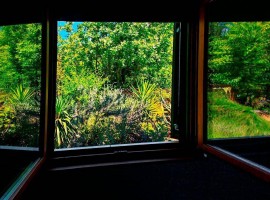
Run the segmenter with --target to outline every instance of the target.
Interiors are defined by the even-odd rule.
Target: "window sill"
[[[196,153],[195,149],[184,147],[179,147],[179,144],[174,144],[178,146],[169,146],[169,148],[145,149],[139,149],[141,150],[130,148],[132,149],[124,149],[118,148],[114,149],[115,151],[110,152],[96,153],[82,154],[64,155],[60,155],[52,157],[49,161],[48,168],[53,171],[70,169],[85,168],[101,166],[113,165],[150,162],[163,161],[178,159],[188,159],[193,157]]]

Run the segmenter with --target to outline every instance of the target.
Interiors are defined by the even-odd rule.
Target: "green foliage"
[[[170,125],[170,100],[161,97],[160,92],[160,88],[168,91],[171,86],[172,60],[173,28],[173,23],[150,23],[110,22],[85,22],[74,24],[67,21],[63,26],[59,27],[59,31],[63,31],[67,33],[67,37],[63,38],[59,33],[58,43],[57,86],[57,95],[69,98],[71,100],[66,109],[68,115],[72,117],[71,123],[76,126],[76,130],[78,135],[75,143],[69,142],[63,146],[74,146],[97,145],[113,144],[149,141],[162,141],[168,133]],[[137,82],[138,76],[142,80],[149,80],[145,81]],[[73,26],[77,26],[76,30]]]
[[[212,84],[227,84],[233,87],[237,95],[239,102],[244,103],[248,97],[254,96],[255,97],[259,97],[263,95],[269,95],[269,91],[270,85],[269,80],[270,76],[269,59],[269,36],[269,22],[232,22],[228,23],[210,23],[209,40],[209,58],[208,62],[209,70],[209,82]]]
[[[151,102],[155,97],[155,95],[156,85],[149,82],[150,81],[142,80],[141,78],[141,80],[137,82],[136,88],[133,86],[131,86],[132,93],[135,95],[139,102],[141,102],[143,104],[147,104]]]
[[[28,88],[23,88],[21,84],[17,88],[12,90],[13,92],[9,94],[1,95],[0,100],[1,104],[0,109],[0,131],[1,137],[0,144],[16,146],[30,146],[34,147],[38,145],[39,129],[39,108],[33,107],[33,92]]]
[[[58,69],[59,70],[58,77],[58,88],[57,86],[58,95],[72,96],[76,96],[80,98],[85,95],[87,95],[90,91],[91,90],[95,88],[99,89],[105,84],[108,79],[100,77],[92,73],[89,73],[89,71],[83,68],[82,69],[78,69],[78,67],[71,67],[63,69],[59,64]]]
[[[34,147],[38,145],[39,127],[40,122],[39,119],[40,105],[39,100],[40,96],[41,64],[41,24],[19,24],[21,25],[0,26],[0,91],[5,93],[5,98],[0,97],[0,144],[2,145],[29,146]]]
[[[22,84],[19,84],[15,89],[11,89],[11,94],[9,96],[9,102],[15,106],[18,104],[29,104],[31,101],[34,94],[34,90],[33,90],[28,87],[24,88]]]
[[[137,82],[137,87],[131,86],[131,90],[133,95],[137,98],[136,99],[145,110],[144,109],[145,114],[149,116],[151,119],[156,120],[156,117],[159,116],[163,116],[164,114],[164,109],[163,105],[166,103],[165,101],[159,93],[158,95],[158,89],[156,85],[157,84],[150,83],[149,81],[143,80],[141,80]]]
[[[139,126],[137,122],[141,120],[141,113],[136,111],[136,107],[132,99],[126,96],[121,89],[116,89],[109,85],[99,90],[92,90],[89,96],[88,106],[83,115],[77,115],[75,121],[78,121],[78,130],[82,133],[78,141],[82,145],[97,145],[114,144],[127,143],[131,142],[130,137],[139,131]],[[136,143],[136,140],[132,141]]]
[[[269,64],[270,59],[269,54],[269,44],[270,22],[227,22],[229,23],[212,22],[209,28],[209,45],[208,70],[209,84],[218,85],[228,85],[232,87],[232,93],[235,98],[236,102],[229,100],[225,95],[220,92],[209,92],[208,113],[208,138],[224,138],[239,137],[262,136],[269,135],[270,123],[261,117],[261,113],[269,113],[270,83],[269,84],[270,72]]]
[[[79,23],[76,30],[72,22],[67,22],[58,30],[67,32],[67,37],[62,39],[59,33],[58,43],[56,116],[55,123],[55,147],[58,148],[91,145],[97,145],[157,141],[162,141],[169,130],[169,102],[167,98],[162,98],[160,94],[160,87],[167,91],[171,86],[173,35],[173,23],[90,22]],[[41,62],[41,24],[21,24],[21,25],[3,26],[0,30],[0,88],[5,94],[0,101],[0,144],[26,146],[37,146],[39,127],[39,113]],[[136,85],[138,77],[149,82],[142,83],[142,88],[138,85],[139,90],[133,95],[129,88],[130,85]]]
[[[3,104],[0,108],[0,128],[2,141],[5,136],[5,134],[10,128],[14,128],[14,124],[12,124],[12,122],[14,118],[14,110],[9,106],[4,105],[3,107]]]
[[[1,51],[0,58],[0,71],[1,75],[0,88],[6,91],[9,91],[9,88],[13,88],[19,84],[23,83],[27,86],[34,88],[35,91],[39,91],[40,89],[41,62],[41,24],[23,24],[21,25],[17,25],[5,26],[1,27],[0,34],[0,49]]]
[[[173,31],[173,23],[146,23],[116,22],[83,22],[78,25],[77,30],[72,30],[72,23],[67,23],[59,30],[68,32],[68,36],[65,40],[59,36],[58,54],[58,59],[64,69],[75,66],[79,69],[83,68],[87,69],[89,74],[92,73],[101,77],[108,77],[109,83],[127,87],[131,84],[135,84],[136,77],[142,77],[150,80],[154,80],[160,85],[166,87],[170,86],[172,59]],[[162,74],[162,79],[158,77]]]
[[[151,117],[146,114],[146,109],[144,105],[136,99],[134,99],[133,95],[125,90],[116,88],[110,85],[106,85],[100,89],[94,89],[90,91],[88,98],[87,105],[79,108],[76,105],[73,110],[70,110],[70,115],[74,116],[71,122],[74,126],[75,124],[78,135],[75,143],[65,143],[65,145],[72,146],[106,145],[117,144],[123,144],[140,142],[163,141],[168,131],[168,125],[161,120],[161,116],[152,109]]]
[[[7,95],[3,93],[0,93],[0,128],[1,138],[0,143],[3,143],[3,141],[5,137],[5,133],[12,127],[14,127],[14,123],[13,125],[12,123],[14,116],[14,109],[12,109],[12,107],[5,103],[7,97],[6,97]]]
[[[162,89],[160,93],[160,101],[162,105],[163,109],[163,121],[166,125],[167,123],[168,132],[172,131],[170,130],[171,122],[171,90],[167,89]]]
[[[56,134],[55,141],[56,141],[55,146],[56,148],[63,147],[70,147],[70,146],[73,142],[73,141],[76,136],[76,134],[74,126],[71,122],[71,118],[69,114],[68,114],[66,110],[69,103],[69,99],[59,96],[56,100],[56,110],[55,129],[55,136]]]
[[[169,97],[164,97],[167,95],[164,89],[159,91],[156,85],[149,82],[145,80],[141,80],[137,82],[137,87],[131,86],[132,93],[136,98],[142,107],[142,112],[144,117],[142,123],[141,121],[141,126],[144,131],[146,131],[147,135],[151,138],[156,141],[163,141],[168,134],[170,130],[170,105],[170,101],[168,102]]]

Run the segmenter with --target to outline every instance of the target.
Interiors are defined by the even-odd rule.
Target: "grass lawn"
[[[270,122],[266,120],[254,111],[252,107],[245,106],[233,101],[228,98],[223,91],[217,91],[213,92],[208,92],[208,139],[229,138],[243,137],[262,136],[270,136]]]

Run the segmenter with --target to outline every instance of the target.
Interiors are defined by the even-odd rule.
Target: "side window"
[[[270,22],[209,22],[208,61],[208,69],[207,74],[208,80],[207,91],[208,99],[207,98],[208,105],[208,139],[251,138],[266,136],[270,136],[270,84],[269,80],[270,74],[269,38],[270,26]]]
[[[41,24],[22,24],[18,25],[0,26],[0,145],[7,146],[34,147],[38,147],[38,143],[40,130],[40,110],[41,76]]]
[[[0,156],[0,168],[1,170],[0,175],[1,179],[0,188],[0,197],[9,199],[9,197],[28,171],[32,168],[38,155],[40,131],[41,93],[41,84],[42,32],[42,23],[32,23],[30,24],[21,24],[0,26]]]

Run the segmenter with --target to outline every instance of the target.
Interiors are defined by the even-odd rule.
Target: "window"
[[[201,21],[205,29],[201,28],[201,34],[206,36],[200,47],[206,51],[201,54],[200,60],[205,64],[200,63],[198,76],[198,87],[201,83],[200,89],[204,91],[203,93],[198,92],[198,105],[203,105],[198,113],[199,134],[202,144],[202,148],[255,175],[256,176],[268,181],[270,173],[269,166],[269,151],[270,133],[268,117],[268,101],[269,95],[267,90],[269,84],[267,79],[269,71],[268,62],[269,57],[268,44],[269,39],[267,36],[270,16],[265,5],[261,2],[253,3],[255,2],[244,1],[236,6],[233,1],[226,1],[221,0],[208,2],[205,6],[205,10],[201,10]]]
[[[17,180],[26,176],[24,172],[32,168],[33,163],[37,160],[40,136],[41,118],[41,69],[42,59],[42,27],[41,23],[28,23],[24,24],[17,24],[0,26],[0,153],[1,157],[0,174],[1,179],[0,190],[0,196],[4,195],[6,197],[12,190],[10,188],[20,183]]]
[[[208,72],[208,139],[233,138],[240,138],[270,136],[270,84],[269,79],[270,75],[269,60],[269,22],[259,22],[210,22],[209,27]]]
[[[55,148],[68,148],[88,146],[108,146],[118,144],[123,144],[157,142],[178,142],[178,137],[175,133],[172,138],[171,121],[171,111],[173,52],[174,23],[148,22],[86,22],[58,21],[58,38],[56,104],[55,133]]]
[[[40,112],[41,78],[41,24],[21,24],[17,25],[0,26],[0,72],[1,76],[0,83],[0,145],[9,146],[32,147],[38,147],[39,134],[40,130]]]
[[[270,168],[268,156],[269,158],[270,114],[270,89],[269,77],[270,73],[269,62],[269,21],[230,21],[228,22],[209,22],[208,33],[208,39],[207,98],[207,143],[212,144],[226,151],[230,152],[250,161],[258,164],[254,165],[261,166],[264,172],[266,167]]]
[[[86,157],[118,156],[121,148],[132,153],[132,159],[146,158],[150,151],[150,156],[171,155],[171,150],[175,153],[179,146],[184,148],[190,145],[190,141],[195,139],[195,134],[187,129],[191,126],[189,109],[191,105],[187,99],[192,96],[192,92],[188,93],[191,81],[186,77],[190,72],[188,68],[192,65],[189,61],[191,52],[195,52],[195,19],[193,14],[197,11],[197,2],[189,1],[186,6],[185,2],[173,12],[170,4],[166,9],[162,5],[162,10],[168,10],[170,14],[161,14],[160,10],[155,10],[151,16],[148,10],[144,8],[138,12],[118,7],[107,12],[89,12],[89,8],[74,5],[66,9],[52,4],[37,6],[32,5],[14,12],[0,12],[0,77],[0,143],[1,163],[7,163],[1,170],[6,176],[13,175],[7,181],[0,184],[0,192],[6,192],[4,197],[14,195],[21,190],[46,161],[62,165],[63,158],[73,164],[69,158],[74,158],[77,164],[84,162]],[[12,171],[10,166],[18,167],[18,171]],[[91,162],[97,162],[101,159],[91,159]],[[98,149],[98,154],[91,150]],[[136,148],[142,151],[132,151]],[[68,151],[72,149],[79,151]]]

